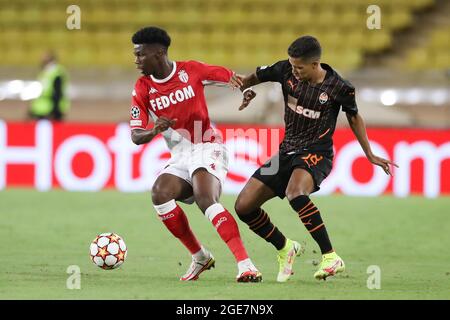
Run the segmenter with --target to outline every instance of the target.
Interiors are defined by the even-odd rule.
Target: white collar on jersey
[[[152,80],[153,81],[157,83],[162,83],[166,82],[171,79],[174,74],[175,74],[176,68],[176,63],[177,62],[173,61],[173,68],[171,72],[166,78],[162,79],[157,79],[152,76],[154,75],[150,75],[150,76]]]

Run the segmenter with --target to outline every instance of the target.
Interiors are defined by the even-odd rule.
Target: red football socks
[[[185,247],[189,250],[191,254],[197,253],[201,249],[201,245],[193,233],[189,225],[188,219],[182,209],[176,204],[175,200],[173,200],[161,205],[156,205],[154,206],[160,218],[169,231],[177,238],[182,242]]]
[[[208,208],[205,213],[205,214],[212,223],[216,229],[222,239],[227,245],[235,257],[237,262],[247,259],[248,257],[246,250],[241,239],[237,223],[231,214],[220,204],[216,203]]]

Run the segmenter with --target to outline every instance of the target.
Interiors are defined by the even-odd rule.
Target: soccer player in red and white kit
[[[220,236],[232,252],[238,264],[237,282],[258,282],[262,280],[262,275],[249,258],[240,236],[238,226],[232,215],[219,202],[222,186],[226,177],[228,164],[227,151],[221,141],[220,137],[211,126],[204,94],[204,85],[206,81],[227,83],[233,87],[238,87],[242,84],[232,71],[223,67],[209,65],[195,61],[170,61],[167,54],[171,41],[166,31],[156,27],[146,27],[136,32],[131,39],[134,44],[135,63],[144,75],[138,79],[132,94],[132,103],[130,115],[131,139],[137,145],[147,143],[161,132],[171,152],[171,158],[154,183],[152,190],[152,198],[154,206],[161,220],[172,234],[182,242],[192,255],[192,262],[187,272],[180,280],[185,281],[196,280],[202,272],[214,266],[215,260],[212,254],[202,246],[190,228],[187,217],[176,201],[191,203],[195,201],[198,206],[215,227]],[[150,121],[154,122],[153,129],[146,129]]]

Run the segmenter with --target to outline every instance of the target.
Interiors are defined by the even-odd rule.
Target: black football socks
[[[285,236],[279,231],[277,227],[272,224],[268,215],[262,208],[259,208],[249,214],[239,216],[240,220],[244,222],[248,225],[251,230],[261,237],[275,246],[277,250],[281,250],[285,246],[286,240]]]
[[[319,246],[322,254],[328,253],[333,250],[326,228],[322,220],[320,213],[318,209],[310,199],[307,195],[301,195],[291,200],[290,203],[291,207],[297,212],[299,217],[306,228],[310,233],[313,238]]]

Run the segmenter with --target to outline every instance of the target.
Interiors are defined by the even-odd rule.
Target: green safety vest
[[[46,68],[40,72],[38,76],[38,80],[42,86],[42,92],[40,96],[36,99],[32,101],[31,106],[31,112],[38,116],[45,116],[51,113],[53,106],[53,102],[52,98],[54,89],[53,85],[55,80],[58,76],[61,77],[62,83],[62,97],[59,103],[59,108],[62,114],[66,114],[70,107],[70,102],[67,97],[67,82],[68,78],[65,70],[60,64],[55,64],[51,66]]]

